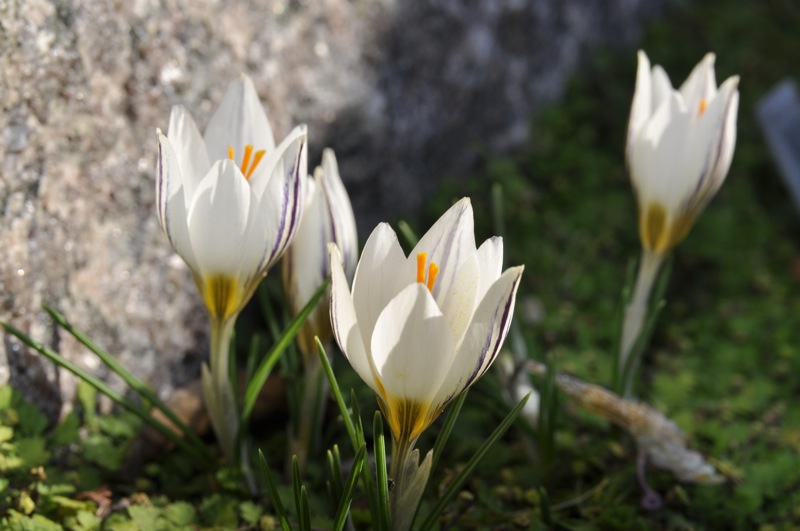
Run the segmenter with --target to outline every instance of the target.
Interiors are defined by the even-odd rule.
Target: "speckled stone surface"
[[[342,175],[350,190],[363,237],[377,221],[415,213],[441,176],[458,177],[473,168],[481,151],[510,151],[526,142],[529,121],[538,107],[557,98],[570,74],[599,42],[634,43],[643,20],[656,13],[670,0],[541,0],[424,1],[374,0],[267,1],[157,0],[0,0],[0,317],[123,389],[101,365],[47,319],[42,303],[55,307],[164,395],[199,375],[199,361],[207,355],[205,317],[189,272],[163,237],[155,217],[153,175],[157,127],[167,128],[170,106],[179,102],[191,109],[202,128],[232,77],[243,71],[251,75],[279,138],[298,122],[309,123],[311,166],[326,145],[336,150]],[[4,335],[0,350],[0,384],[9,381],[55,418],[71,400],[75,380]]]

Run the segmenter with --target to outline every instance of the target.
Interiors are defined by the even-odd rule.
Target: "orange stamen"
[[[258,150],[255,154],[252,164],[245,175],[246,179],[249,180],[257,166],[266,152],[266,150]]]
[[[705,99],[701,99],[700,102],[698,115],[702,115],[705,111],[707,107],[707,100]]]
[[[229,159],[234,160],[234,151],[232,146],[228,146],[227,149]]]
[[[247,175],[247,170],[253,150],[253,145],[246,145],[244,149],[244,153],[241,165],[240,166],[241,172],[245,175]]]
[[[439,267],[433,262],[431,262],[429,267],[427,285],[428,289],[432,292],[435,280],[439,272]]]
[[[425,265],[427,261],[427,253],[423,252],[417,254],[417,282],[425,284]]]

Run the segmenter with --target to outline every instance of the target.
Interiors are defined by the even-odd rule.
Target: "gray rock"
[[[267,106],[278,137],[300,122],[309,123],[312,165],[326,144],[337,150],[341,172],[352,193],[363,237],[377,221],[417,212],[441,176],[460,176],[475,166],[480,150],[505,153],[525,143],[529,121],[538,107],[558,97],[569,75],[599,42],[633,42],[644,19],[670,0],[541,0],[477,0],[473,2],[406,0],[240,1],[0,0],[0,206],[0,320],[9,322],[123,389],[89,354],[48,320],[40,305],[52,304],[163,395],[198,375],[199,360],[207,354],[205,316],[188,270],[171,250],[155,219],[153,180],[156,127],[167,127],[170,105],[183,103],[203,125],[234,75],[241,71],[249,73]],[[55,416],[69,403],[76,381],[5,336],[0,351],[0,384],[8,381]]]

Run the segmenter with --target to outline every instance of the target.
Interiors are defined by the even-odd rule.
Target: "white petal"
[[[351,203],[348,195],[340,176],[336,159],[333,150],[327,148],[323,151],[322,160],[322,187],[325,194],[333,227],[333,237],[342,252],[345,269],[349,279],[353,278],[358,258],[358,240],[356,223]]]
[[[446,211],[442,216],[420,240],[410,255],[405,267],[400,273],[404,277],[410,277],[411,281],[416,281],[416,256],[421,252],[427,252],[428,260],[437,264],[440,271],[433,289],[433,294],[437,301],[442,301],[442,295],[450,291],[451,286],[462,263],[476,252],[474,233],[473,213],[469,198],[463,198]]]
[[[724,82],[719,91],[712,104],[716,104],[717,100],[724,104],[725,110],[722,136],[721,143],[713,173],[712,180],[718,190],[727,175],[732,159],[736,143],[737,127],[737,119],[739,99],[739,93],[737,89],[739,80],[738,76],[733,76]]]
[[[679,90],[690,112],[698,112],[701,104],[701,100],[709,101],[716,93],[716,85],[714,69],[715,55],[709,52],[694,68]]]
[[[208,152],[209,158],[212,161],[228,158],[228,146],[233,148],[237,164],[241,163],[245,145],[253,145],[256,151],[264,149],[269,153],[274,150],[274,141],[272,131],[265,112],[250,78],[245,75],[241,76],[230,84],[220,105],[208,123],[204,137]]]
[[[650,70],[650,62],[645,52],[640,50],[637,55],[638,62],[634,95],[631,107],[627,137],[627,145],[626,152],[629,152],[634,138],[642,128],[652,112],[652,104],[653,100],[652,91],[652,80]]]
[[[342,259],[339,251],[335,244],[330,244],[328,248],[330,253],[331,282],[330,303],[330,316],[333,333],[341,350],[347,358],[353,368],[367,385],[379,394],[379,389],[375,381],[365,345],[362,339],[362,335],[348,284],[342,266]]]
[[[269,243],[262,267],[268,268],[281,257],[286,248],[293,240],[298,228],[304,204],[307,175],[307,135],[305,126],[297,126],[262,164],[267,166],[264,173],[257,172],[251,177],[250,184],[256,197],[260,198],[259,204],[267,222]]]
[[[523,265],[507,269],[492,286],[480,303],[469,326],[467,333],[458,349],[449,372],[436,394],[433,404],[434,410],[443,407],[452,399],[482,376],[497,356],[509,329],[514,309],[516,292],[523,269]]]
[[[405,256],[400,246],[396,235],[389,225],[385,223],[381,223],[375,228],[365,244],[353,281],[353,301],[363,336],[364,345],[370,345],[373,331],[376,322],[381,312],[402,288],[416,280],[410,278],[405,284],[398,281],[397,266],[405,261]]]
[[[674,90],[667,74],[661,66],[657,65],[653,68],[652,75],[652,99],[651,114],[665,101],[670,97]]]
[[[502,237],[494,236],[483,243],[476,253],[480,268],[480,283],[477,294],[478,301],[482,299],[490,287],[500,276],[502,272],[503,258],[503,241]]]
[[[283,256],[284,270],[288,273],[283,277],[289,285],[285,285],[295,311],[298,312],[308,301],[328,276],[330,259],[327,244],[333,242],[327,207],[320,188],[313,185],[313,179],[307,179],[311,181],[308,189],[311,193],[305,207],[298,231],[291,245]]]
[[[641,134],[635,139],[631,159],[631,174],[642,204],[655,199],[669,210],[674,212],[692,191],[698,175],[682,172],[677,165],[686,163],[685,168],[697,165],[696,161],[686,162],[684,152],[693,120],[684,107],[681,98],[676,92],[662,105],[644,127]]]
[[[421,284],[414,283],[403,290],[389,303],[377,320],[371,342],[372,358],[380,381],[387,395],[395,398],[408,399],[428,403],[434,395],[447,373],[454,354],[454,343],[448,324],[427,288]]]
[[[258,269],[258,263],[242,263],[247,246],[263,247],[264,241],[250,240],[250,208],[254,201],[254,197],[246,180],[233,162],[228,159],[215,162],[209,173],[199,184],[188,213],[189,234],[201,274],[225,274],[239,279],[253,275]]]
[[[442,312],[446,317],[451,328],[455,345],[459,345],[472,318],[477,302],[477,295],[480,285],[480,264],[476,252],[471,257],[464,261],[456,274],[448,292],[440,293],[437,302]]]
[[[176,252],[184,259],[191,269],[196,270],[197,264],[189,236],[186,203],[191,199],[185,197],[185,190],[182,183],[182,174],[178,160],[168,139],[159,130],[158,135],[159,148],[156,166],[156,189],[158,217],[161,225]]]
[[[192,197],[199,181],[207,174],[210,168],[210,164],[206,150],[205,144],[191,116],[183,106],[174,106],[171,113],[167,138],[168,137],[177,157],[183,176],[183,182],[186,198]]]

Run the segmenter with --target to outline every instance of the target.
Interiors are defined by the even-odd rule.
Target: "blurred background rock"
[[[378,221],[416,214],[444,177],[457,178],[477,168],[487,156],[511,152],[527,143],[530,121],[541,107],[558,99],[572,73],[586,63],[597,47],[629,47],[631,66],[643,22],[661,12],[670,0],[436,0],[179,1],[0,0],[0,206],[0,320],[9,322],[122,388],[103,366],[46,318],[40,304],[53,305],[163,395],[199,375],[199,362],[206,356],[205,317],[188,270],[171,249],[155,220],[153,178],[156,127],[167,128],[171,105],[181,103],[191,110],[202,129],[229,82],[239,72],[249,73],[267,107],[277,137],[282,137],[295,123],[309,123],[311,166],[316,165],[323,147],[334,147],[364,238]],[[76,380],[5,336],[0,351],[0,385],[9,381],[54,418],[70,400]]]

